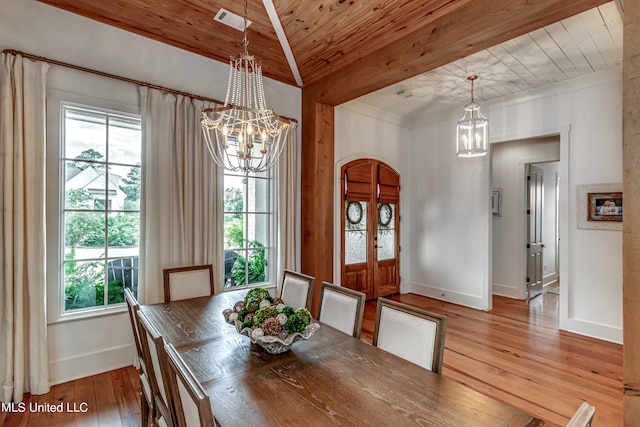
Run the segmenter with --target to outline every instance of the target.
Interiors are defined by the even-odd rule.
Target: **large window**
[[[62,153],[61,162],[61,187],[63,191],[62,214],[60,219],[63,239],[63,250],[61,254],[63,293],[63,312],[100,308],[123,302],[123,288],[129,286],[137,295],[139,259],[141,166],[141,122],[138,116],[62,103],[61,116]]]
[[[271,281],[269,265],[269,260],[272,253],[271,240],[271,179],[269,173],[255,174],[242,174],[226,173],[224,177],[224,238],[225,260],[225,288],[263,284]]]

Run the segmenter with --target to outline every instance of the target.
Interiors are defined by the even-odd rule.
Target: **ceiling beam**
[[[533,1],[511,0],[475,0],[452,13],[441,17],[396,41],[382,47],[373,53],[338,70],[305,88],[316,95],[318,102],[335,106],[369,93],[434,69],[459,59],[600,5],[611,0],[551,0]]]

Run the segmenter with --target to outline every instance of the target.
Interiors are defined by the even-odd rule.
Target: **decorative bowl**
[[[250,338],[251,342],[258,345],[271,354],[280,354],[288,351],[293,343],[299,340],[307,340],[320,328],[320,324],[313,321],[305,327],[303,333],[297,332],[290,334],[283,330],[277,335],[262,335],[255,332],[258,327],[247,327],[243,328],[241,322],[237,320],[232,320],[228,317],[235,311],[230,309],[222,311],[226,322],[235,326],[237,332]]]

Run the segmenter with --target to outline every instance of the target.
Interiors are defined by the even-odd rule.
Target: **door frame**
[[[559,329],[569,330],[568,308],[569,304],[568,291],[572,281],[571,272],[571,263],[569,249],[569,245],[572,239],[572,235],[569,225],[569,221],[572,193],[570,192],[571,182],[569,167],[571,125],[561,125],[556,127],[541,129],[524,129],[512,134],[492,136],[492,144],[503,143],[523,139],[536,138],[559,135],[560,139],[560,180],[558,228],[560,236],[559,251],[560,262],[559,269],[562,273],[562,281],[566,286],[560,286],[559,319]],[[518,239],[522,244],[522,256],[518,257],[517,273],[518,277],[525,278],[524,260],[525,227],[524,221],[519,221]],[[524,192],[524,186],[521,186],[519,198],[523,203],[519,204],[519,217],[524,219],[524,201],[526,196]],[[518,164],[524,172],[524,164],[545,161],[537,158],[519,160]],[[523,278],[522,299],[525,299]],[[489,235],[492,235],[493,226],[491,222]],[[488,288],[489,293],[488,297],[491,298],[491,287]]]
[[[334,203],[333,226],[334,230],[333,249],[333,283],[340,286],[341,269],[342,231],[342,222],[341,224],[342,213],[341,209],[343,196],[343,189],[341,186],[341,170],[344,165],[358,159],[370,159],[378,161],[387,165],[399,174],[402,181],[402,174],[398,164],[393,160],[382,158],[371,153],[356,153],[344,157],[338,160],[334,164]],[[406,270],[402,267],[405,267],[406,257],[400,256],[399,269],[399,275],[402,276],[401,272]],[[403,228],[400,224],[400,231],[398,237],[398,244],[400,245],[404,237]],[[399,210],[401,211],[404,203],[401,197]],[[400,287],[400,293],[403,293],[402,277]]]

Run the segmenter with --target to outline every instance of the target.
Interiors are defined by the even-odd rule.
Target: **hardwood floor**
[[[622,346],[558,330],[558,295],[544,293],[528,302],[494,296],[492,312],[483,312],[411,294],[395,296],[390,298],[448,316],[446,333],[443,375],[457,380],[480,392],[522,409],[544,420],[548,426],[564,426],[584,400],[597,407],[593,426],[614,427],[623,425],[622,406]],[[363,325],[362,339],[371,342],[375,318],[375,302],[368,302]]]
[[[48,394],[36,396],[26,395],[24,412],[20,412],[20,408],[16,406],[14,412],[0,411],[0,426],[7,427],[49,427],[72,426],[100,427],[109,426],[140,426],[140,408],[138,391],[139,383],[137,369],[131,366],[101,374],[53,386]],[[62,412],[54,412],[52,407],[61,408]]]
[[[611,427],[622,426],[622,346],[557,330],[558,295],[544,294],[528,302],[494,296],[493,310],[488,313],[411,294],[391,297],[397,300],[448,316],[443,373],[483,393],[522,409],[545,420],[547,426],[564,426],[584,399],[596,407],[594,426]],[[52,387],[50,394],[39,396],[27,396],[25,413],[0,411],[0,426],[12,427],[21,426],[139,426],[140,421],[137,372],[132,366]],[[362,337],[364,341],[371,343],[375,318],[375,302],[369,302],[365,310]],[[61,413],[28,411],[30,403],[44,405],[56,405],[63,403],[65,410]],[[79,412],[67,412],[67,403],[74,409]]]

